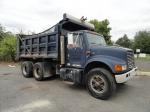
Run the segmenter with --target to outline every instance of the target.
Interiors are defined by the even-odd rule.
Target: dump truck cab
[[[99,34],[95,32],[86,30],[82,30],[74,32],[69,32],[67,36],[66,43],[66,62],[65,66],[71,67],[84,68],[86,63],[87,63],[89,59],[90,57],[91,59],[92,55],[95,55],[94,51],[91,50],[92,47],[97,46],[107,46],[105,41],[102,35]]]

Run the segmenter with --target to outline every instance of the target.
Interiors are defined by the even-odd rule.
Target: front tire
[[[107,99],[115,92],[116,88],[116,83],[114,78],[112,74],[107,70],[103,68],[95,68],[91,70],[90,70],[88,74],[87,75],[86,80],[86,84],[87,88],[91,95],[102,100],[106,100]]]

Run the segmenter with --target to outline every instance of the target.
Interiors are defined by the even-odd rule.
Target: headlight
[[[127,65],[122,65],[122,70],[126,70],[127,69]]]
[[[127,65],[115,65],[114,68],[115,71],[122,71],[127,69]]]

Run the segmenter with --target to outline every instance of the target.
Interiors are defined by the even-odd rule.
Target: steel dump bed
[[[19,34],[17,35],[18,39],[17,44],[17,57],[18,61],[20,58],[33,58],[37,59],[40,58],[44,59],[46,58],[50,58],[54,59],[59,60],[60,56],[59,55],[60,51],[59,50],[60,43],[59,45],[61,35],[65,36],[68,32],[72,31],[83,30],[89,30],[93,31],[94,30],[94,26],[93,25],[76,18],[65,13],[63,16],[63,19],[58,23],[52,27],[45,31],[38,34],[30,35],[23,35]]]
[[[30,57],[41,58],[39,57],[46,58],[57,58],[58,56],[58,44],[57,46],[58,40],[58,31],[55,31],[55,26],[46,31],[35,35],[18,35],[18,51],[16,52],[19,52],[19,56],[22,57]]]

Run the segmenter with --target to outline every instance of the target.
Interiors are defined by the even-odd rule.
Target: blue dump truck
[[[65,13],[62,20],[52,27],[45,31],[38,34],[28,35],[24,35],[18,34],[17,47],[17,60],[21,62],[21,67],[22,73],[24,77],[28,78],[32,76],[38,81],[42,81],[44,78],[49,77],[55,75],[60,75],[63,81],[70,84],[75,84],[80,83],[86,85],[87,89],[91,95],[97,98],[104,100],[110,97],[114,93],[116,89],[116,85],[119,83],[125,83],[137,73],[137,67],[135,67],[134,54],[133,50],[126,48],[114,46],[107,46],[103,35],[94,32],[94,25],[87,22],[85,22],[85,18],[83,17],[80,19],[77,18]]]

